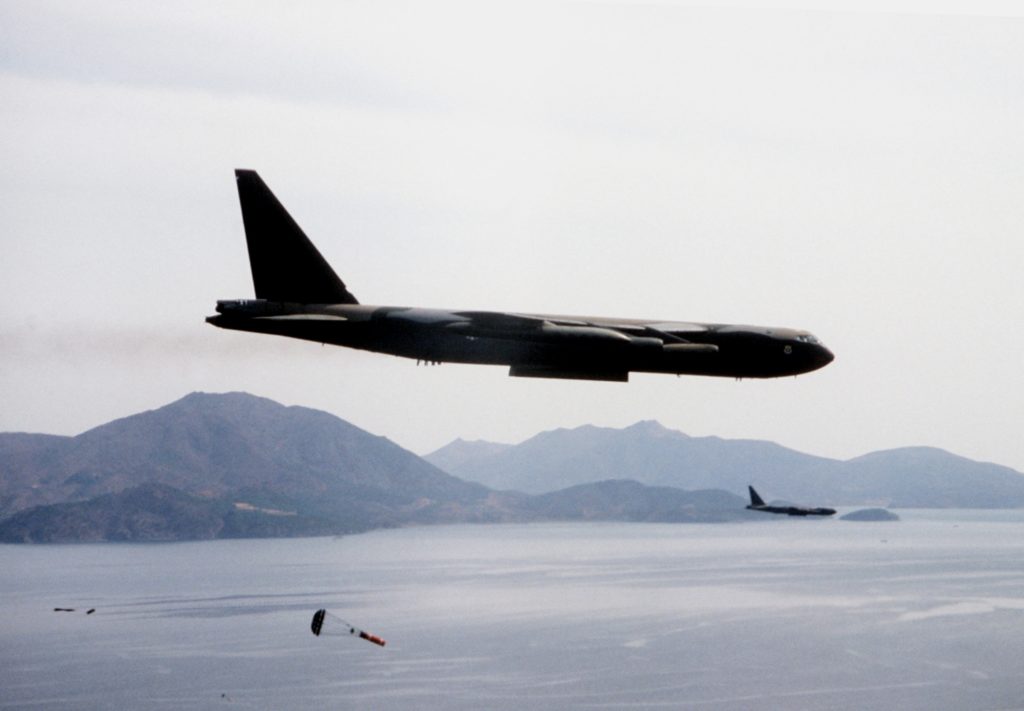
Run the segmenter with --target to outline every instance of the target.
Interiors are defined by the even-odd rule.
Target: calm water
[[[907,512],[899,523],[862,523],[771,518],[756,523],[715,525],[585,524],[416,528],[337,538],[134,545],[0,546],[0,708],[75,709],[593,709],[1024,709],[1024,512]],[[389,640],[384,649],[351,637],[315,638],[308,621],[319,606]],[[52,607],[78,607],[76,613],[54,613]]]

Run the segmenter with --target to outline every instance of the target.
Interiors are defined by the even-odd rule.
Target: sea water
[[[866,709],[1024,709],[1024,511],[901,511],[899,522],[866,523],[767,516],[759,522],[731,524],[652,524],[596,523],[419,527],[334,538],[217,541],[196,543],[0,546],[0,708],[63,709]],[[319,607],[388,641],[382,648],[354,637],[313,637],[309,620]]]

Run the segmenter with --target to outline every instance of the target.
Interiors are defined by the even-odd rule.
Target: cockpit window
[[[810,344],[819,345],[820,343],[817,338],[812,335],[808,334],[801,334],[796,337],[797,341]]]

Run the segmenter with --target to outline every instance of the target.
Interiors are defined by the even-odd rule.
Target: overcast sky
[[[542,430],[590,423],[619,427],[650,418],[695,436],[767,439],[810,453],[844,459],[883,448],[927,445],[1024,470],[1024,25],[1014,3],[885,3],[900,11],[867,10],[865,3],[483,2],[252,3],[0,2],[0,430],[73,434],[197,391],[243,391],[327,411],[422,454],[457,438],[518,442]],[[634,374],[628,384],[511,379],[504,368],[461,365],[418,368],[414,361],[214,328],[204,323],[218,299],[253,296],[232,170],[256,168],[362,303],[760,324],[808,328],[835,352],[837,361],[818,373],[766,382]]]

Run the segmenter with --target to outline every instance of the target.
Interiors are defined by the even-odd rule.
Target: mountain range
[[[499,491],[454,477],[407,450],[322,411],[292,407],[244,393],[212,394],[194,393],[164,407],[116,420],[74,437],[12,433],[0,434],[0,541],[38,541],[168,540],[249,536],[321,535],[349,533],[384,527],[431,523],[601,519],[654,520],[728,520],[746,517],[739,496],[704,501],[700,492],[674,492],[675,508],[667,508],[665,493],[636,483],[594,482],[573,492],[545,497]],[[608,492],[629,488],[628,501]]]
[[[245,393],[192,394],[163,407],[116,420],[74,437],[19,433],[0,433],[0,542],[159,540],[342,534],[386,527],[434,523],[559,520],[726,521],[759,517],[744,509],[746,485],[752,484],[769,496],[818,505],[869,505],[961,507],[1015,507],[1024,505],[1024,476],[1005,467],[975,462],[935,449],[916,448],[878,452],[845,462],[803,454],[769,442],[690,437],[647,421],[621,430],[588,426],[542,433],[518,445],[456,441],[423,458],[328,413],[301,407],[289,407]]]
[[[844,461],[805,454],[765,441],[694,437],[668,429],[650,420],[620,430],[590,426],[544,432],[515,446],[457,440],[424,458],[453,475],[500,490],[509,489],[538,494],[602,479],[631,479],[648,485],[689,489],[717,488],[743,495],[750,484],[773,497],[825,506],[880,505],[898,508],[1015,508],[1024,506],[1024,476],[1009,467],[970,460],[936,448],[914,447],[875,452]]]

